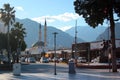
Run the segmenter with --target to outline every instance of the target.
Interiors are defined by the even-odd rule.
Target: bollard
[[[70,62],[69,60],[69,73],[71,74],[75,74],[76,73],[75,68],[75,63],[72,59]]]
[[[20,63],[17,63],[13,64],[13,75],[18,76],[20,76],[21,70],[21,64]]]

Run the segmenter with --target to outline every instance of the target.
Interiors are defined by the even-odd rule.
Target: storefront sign
[[[102,41],[100,42],[94,42],[90,43],[90,48],[91,50],[95,49],[99,49],[103,48],[103,42]]]

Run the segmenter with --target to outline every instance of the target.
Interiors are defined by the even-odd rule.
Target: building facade
[[[86,57],[87,61],[90,61],[98,57],[99,57],[99,62],[107,62],[108,60],[108,58],[111,54],[111,45],[109,42],[109,47],[108,48],[104,50],[104,42],[102,41],[96,41],[94,42],[90,42],[82,43],[72,44],[72,54],[76,57],[74,58],[82,57]],[[120,39],[116,39],[116,57],[119,58],[120,58]]]

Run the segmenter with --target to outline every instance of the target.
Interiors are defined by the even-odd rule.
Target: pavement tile
[[[10,73],[0,73],[0,80],[103,80],[101,79],[106,80],[120,80],[120,73],[109,73],[105,74],[107,73],[103,74],[98,74],[90,73],[92,74],[88,73],[84,73],[84,72],[74,74],[64,73],[57,73],[57,75],[52,74],[54,73],[49,74],[51,73],[21,73],[21,75],[19,76],[14,76],[12,72],[8,72]]]

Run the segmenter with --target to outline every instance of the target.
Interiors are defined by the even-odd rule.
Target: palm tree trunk
[[[8,25],[7,38],[8,38],[7,43],[8,41],[7,45],[8,49],[8,60],[10,65],[10,45],[9,32],[9,25]]]
[[[111,40],[112,46],[111,50],[112,60],[112,72],[117,72],[116,58],[116,50],[115,37],[115,26],[113,14],[113,9],[111,8],[109,13],[110,17],[110,24],[111,36]]]

